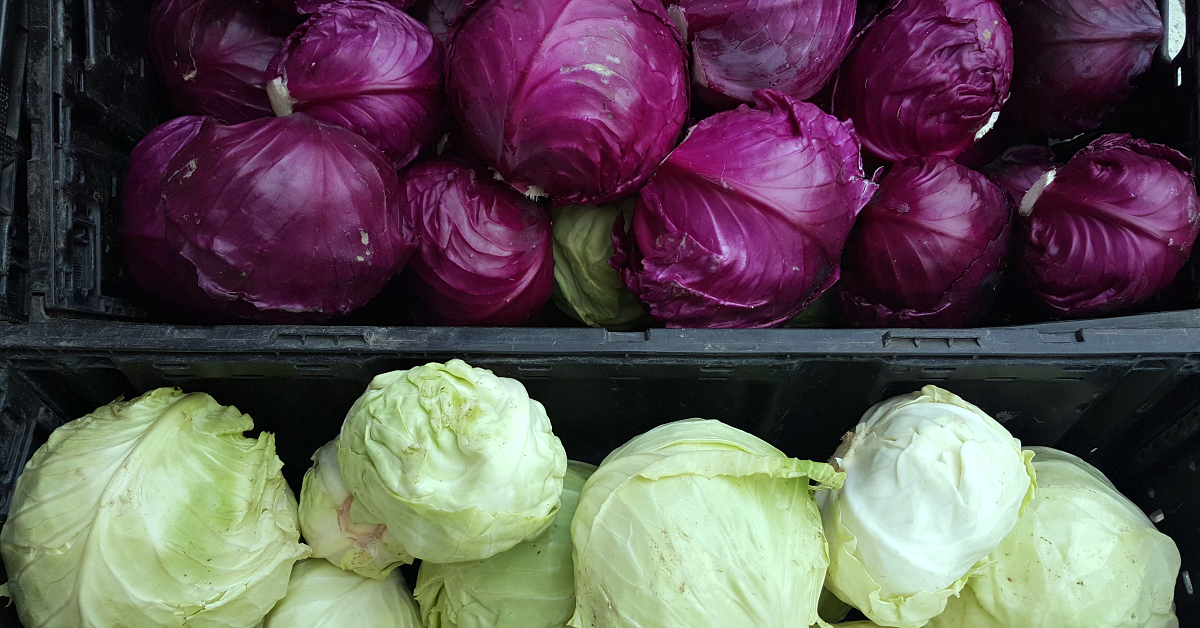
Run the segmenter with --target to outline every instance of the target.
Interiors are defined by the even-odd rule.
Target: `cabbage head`
[[[817,606],[829,557],[811,482],[836,488],[843,478],[830,465],[790,458],[761,439],[717,421],[694,419],[663,425],[635,438],[610,454],[584,486],[572,525],[575,570],[576,608],[569,625],[575,628],[704,628],[806,626],[818,622]]]
[[[285,482],[271,433],[248,439],[243,432],[253,429],[253,419],[205,394],[162,388],[127,402],[117,401],[56,429],[27,464],[17,483],[9,516],[0,533],[0,551],[9,580],[7,586],[25,628],[254,627],[284,595],[294,563],[309,553],[299,541],[295,498]]]
[[[552,217],[553,230],[554,282],[552,297],[556,305],[567,314],[591,327],[602,327],[614,331],[627,330],[637,326],[647,316],[644,308],[623,282],[619,272],[608,263],[614,252],[612,232],[619,217],[627,231],[631,224],[636,196],[621,202],[597,206],[570,206],[555,210]]]
[[[399,565],[413,563],[413,558],[405,552],[384,524],[362,523],[352,520],[350,509],[354,499],[343,483],[338,463],[335,439],[318,450],[312,457],[314,464],[304,476],[300,499],[299,518],[303,538],[312,550],[313,556],[326,559],[341,569],[350,570],[367,577],[384,578]]]
[[[1179,625],[1172,608],[1175,583],[1182,559],[1172,539],[1157,531],[1145,514],[1121,494],[1098,470],[1075,456],[1048,448],[1032,447],[1039,491],[1016,526],[991,556],[992,562],[969,580],[960,597],[950,600],[944,613],[927,624],[931,628],[1006,628],[1013,625],[1028,628],[1173,628]]]
[[[442,564],[423,562],[420,568],[415,593],[426,628],[565,628],[575,608],[574,577],[570,529],[582,486],[595,469],[593,465],[572,461],[567,466],[560,509],[551,527],[539,537],[482,561]]]
[[[444,563],[486,559],[542,534],[551,525],[558,510],[567,460],[562,444],[554,434],[543,405],[530,398],[521,383],[469,365],[459,359],[378,375],[355,403],[343,423],[337,447],[337,457],[345,486],[354,497],[348,513],[355,523],[384,523],[405,553],[425,561]]]
[[[297,563],[288,586],[287,594],[266,618],[263,628],[423,628],[415,603],[400,572],[394,571],[381,579],[369,578],[341,569],[324,559],[309,559]]]
[[[1016,525],[1018,516],[1035,493],[1034,473],[1030,457],[1008,431],[983,411],[955,395],[932,385],[919,391],[891,398],[871,408],[834,454],[833,466],[846,474],[843,488],[820,495],[823,521],[830,548],[830,566],[826,586],[842,600],[861,610],[868,619],[885,626],[918,628],[943,611],[948,599],[959,594],[969,577],[987,564],[987,557]]]

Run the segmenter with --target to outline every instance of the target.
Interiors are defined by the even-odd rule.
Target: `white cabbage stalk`
[[[381,579],[368,578],[340,569],[325,559],[309,559],[296,564],[285,596],[266,618],[263,628],[423,628],[415,603],[400,572],[396,571]]]
[[[1025,504],[1034,496],[1034,471],[1019,442],[981,409],[936,386],[926,386],[918,392],[891,398],[871,408],[833,456],[833,465],[847,474],[843,488],[821,496],[822,515],[830,546],[830,567],[826,586],[844,601],[861,610],[871,620],[882,625],[906,628],[922,626],[945,608],[946,600],[960,592],[967,578],[987,564],[987,557],[1013,528]]]
[[[312,457],[314,464],[305,474],[300,498],[299,517],[302,535],[306,543],[311,547],[313,556],[326,559],[343,570],[350,570],[367,577],[383,578],[399,565],[413,563],[413,557],[407,554],[383,524],[373,523],[356,523],[351,516],[351,508],[354,498],[345,487],[337,464],[336,439],[318,450]]]
[[[575,608],[574,579],[570,527],[584,483],[595,469],[593,465],[570,461],[565,476],[561,507],[551,527],[536,539],[519,544],[511,549],[481,561],[441,564],[423,562],[420,568],[415,593],[426,628],[565,628]]]
[[[794,627],[818,622],[817,605],[829,557],[810,481],[838,487],[843,477],[826,464],[793,459],[758,438],[717,421],[689,420],[664,425],[637,437],[610,454],[585,485],[572,525],[575,570],[576,608],[569,625],[578,628],[607,628]]]
[[[299,541],[295,498],[282,477],[273,435],[242,436],[254,427],[251,418],[207,395],[162,388],[128,402],[114,402],[55,430],[26,466],[18,480],[8,520],[0,531],[0,549],[9,580],[7,586],[25,628],[254,627],[284,594],[294,563],[309,553]]]
[[[337,457],[345,486],[355,498],[349,509],[353,522],[385,524],[404,552],[418,559],[444,563],[485,559],[543,533],[551,525],[558,510],[566,464],[565,450],[553,432],[543,405],[529,397],[521,383],[470,366],[459,359],[378,375],[355,403],[343,423],[337,447]]]
[[[944,613],[927,624],[932,628],[1008,628],[1176,628],[1179,624],[1172,609],[1175,583],[1182,559],[1172,539],[1157,531],[1146,515],[1115,488],[1098,470],[1077,457],[1053,449],[1034,447],[1033,465],[1037,473],[1038,493],[1016,526],[991,556],[994,561],[970,579],[959,598],[950,600]]]
[[[612,235],[617,217],[623,217],[626,231],[630,228],[636,196],[618,203],[596,206],[569,206],[554,210],[552,218],[553,229],[554,283],[552,297],[557,306],[564,312],[587,325],[617,331],[633,328],[645,318],[646,314],[641,304],[623,282],[617,270],[608,263],[613,254]]]

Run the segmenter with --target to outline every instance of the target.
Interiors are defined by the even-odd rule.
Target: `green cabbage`
[[[443,563],[485,559],[543,533],[551,525],[558,510],[567,458],[541,403],[530,399],[521,383],[470,366],[459,359],[378,375],[349,411],[337,442],[337,457],[345,487],[354,497],[348,513],[356,524],[385,524],[404,553],[423,560]]]
[[[876,623],[903,628],[917,628],[944,610],[948,598],[956,596],[971,575],[987,564],[987,557],[1015,525],[1020,512],[1035,493],[1034,472],[1018,441],[983,411],[951,393],[934,386],[925,386],[921,391],[894,397],[871,408],[833,456],[834,467],[846,472],[844,488],[821,495],[822,517],[831,550],[827,588]]]
[[[1014,529],[993,553],[992,562],[970,579],[959,598],[950,600],[944,613],[927,624],[932,628],[1147,628],[1163,628],[1179,626],[1172,609],[1175,582],[1180,566],[1180,555],[1174,541],[1156,530],[1144,513],[1116,490],[1100,472],[1075,456],[1047,448],[1033,448],[1039,492]]]
[[[552,297],[558,307],[572,317],[592,327],[602,327],[615,331],[626,330],[638,326],[646,316],[644,309],[632,292],[626,287],[619,274],[608,262],[613,255],[612,233],[618,216],[623,216],[626,231],[630,227],[636,196],[618,203],[596,206],[570,206],[555,210],[552,221],[553,227],[554,283]]]
[[[810,481],[839,487],[843,476],[826,464],[792,459],[760,439],[717,421],[689,420],[664,425],[637,437],[611,453],[586,483],[572,525],[576,579],[576,609],[569,625],[578,628],[665,628],[805,626],[818,621],[817,605],[828,560],[826,544]]]
[[[371,524],[352,521],[351,509],[354,499],[343,483],[337,460],[336,439],[318,450],[312,457],[314,464],[304,475],[299,508],[299,518],[302,535],[312,550],[312,556],[326,559],[341,568],[372,578],[383,578],[399,565],[413,563],[413,558],[407,554],[383,524]]]
[[[562,504],[553,524],[542,536],[482,561],[442,564],[422,562],[415,592],[427,628],[565,628],[575,608],[574,581],[570,527],[582,487],[596,467],[573,461],[568,464],[562,496]]]
[[[309,559],[296,564],[285,596],[266,618],[263,628],[423,628],[415,603],[400,573],[396,571],[381,579],[368,578],[340,569],[325,559]]]
[[[25,628],[254,627],[284,594],[294,563],[309,552],[299,541],[296,500],[283,478],[271,433],[248,439],[241,434],[254,428],[251,418],[206,396],[163,387],[129,402],[114,402],[57,429],[33,457],[18,480],[8,520],[0,532],[0,550],[9,579],[8,588]]]

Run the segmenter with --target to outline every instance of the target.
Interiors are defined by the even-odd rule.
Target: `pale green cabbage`
[[[572,317],[592,327],[602,327],[615,331],[626,330],[637,326],[646,316],[644,308],[623,282],[618,272],[608,263],[614,252],[611,237],[618,216],[623,216],[626,231],[630,228],[636,197],[618,203],[596,206],[569,206],[555,210],[552,220],[553,227],[554,283],[552,297],[558,307]]]
[[[927,624],[932,628],[1171,628],[1179,625],[1172,609],[1175,582],[1180,566],[1180,555],[1174,541],[1157,530],[1143,512],[1115,489],[1098,470],[1076,457],[1056,450],[1035,447],[1033,462],[1038,481],[1038,493],[1013,530],[991,556],[993,561],[969,580],[960,598],[950,600],[944,613]]]
[[[9,579],[8,588],[25,628],[254,627],[284,594],[294,563],[309,552],[299,541],[296,500],[283,478],[271,433],[249,439],[241,434],[254,428],[251,418],[206,396],[163,387],[129,402],[114,402],[55,430],[46,444],[35,453],[18,480],[8,520],[0,532],[0,550]]]
[[[536,539],[519,544],[511,549],[481,561],[444,564],[423,562],[420,568],[415,593],[427,628],[565,628],[575,608],[574,581],[570,527],[582,487],[596,467],[572,460],[568,465],[562,496],[562,505],[551,527]]]
[[[383,524],[352,521],[351,508],[354,499],[343,483],[338,463],[335,439],[318,450],[312,457],[314,464],[304,475],[299,508],[299,520],[304,541],[311,547],[313,556],[326,559],[341,568],[372,578],[383,578],[399,565],[413,563],[413,558],[407,554]]]
[[[1035,492],[1034,472],[1018,441],[983,411],[949,392],[927,385],[918,392],[891,398],[871,408],[833,456],[833,466],[846,473],[844,488],[821,495],[822,516],[830,548],[830,565],[826,586],[842,600],[862,611],[870,620],[885,626],[917,628],[944,610],[947,599],[958,594],[969,576],[987,564],[987,557],[1015,526],[1018,516]]]
[[[362,524],[383,523],[405,553],[419,559],[443,563],[485,559],[543,533],[551,525],[558,510],[566,466],[566,454],[541,404],[529,398],[521,383],[470,366],[458,359],[444,364],[435,363],[377,376],[347,414],[338,440],[337,457],[345,486],[355,498],[350,507],[351,520]]]
[[[396,571],[381,579],[367,578],[350,571],[342,570],[325,559],[309,559],[296,564],[285,596],[266,618],[263,628],[423,628],[416,605],[400,573]]]
[[[842,476],[826,464],[792,459],[760,439],[715,420],[689,420],[664,425],[637,437],[611,453],[586,483],[572,525],[576,579],[576,609],[569,625],[578,628],[705,628],[803,626],[818,622],[817,604],[829,558],[810,481],[840,487]]]

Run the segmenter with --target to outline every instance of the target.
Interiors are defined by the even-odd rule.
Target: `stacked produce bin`
[[[151,0],[0,0],[0,250],[0,367],[0,515],[7,518],[18,476],[56,428],[110,403],[168,386],[206,394],[253,417],[255,431],[274,433],[283,476],[298,496],[315,451],[337,436],[349,409],[378,374],[458,359],[518,382],[544,407],[569,459],[597,465],[623,443],[660,425],[694,417],[717,419],[776,446],[789,457],[824,462],[872,405],[932,385],[953,392],[985,411],[1025,446],[1054,447],[1078,456],[1101,471],[1177,545],[1182,561],[1173,596],[1180,626],[1200,626],[1193,578],[1200,574],[1200,472],[1200,255],[1195,254],[1162,295],[1105,317],[1059,318],[1036,301],[1011,271],[999,289],[999,303],[975,326],[955,329],[845,328],[838,322],[805,329],[678,329],[636,324],[613,331],[581,326],[550,304],[531,321],[516,327],[423,326],[415,324],[399,284],[356,313],[315,324],[254,323],[221,313],[196,313],[148,292],[131,277],[120,236],[123,186],[131,150],[147,133],[176,114],[146,46]],[[1200,158],[1200,0],[1160,5],[1166,31],[1187,39],[1172,56],[1164,44],[1130,96],[1096,132],[1053,145],[1061,161],[1103,132],[1126,132]],[[0,608],[0,628],[20,627],[15,608]]]

